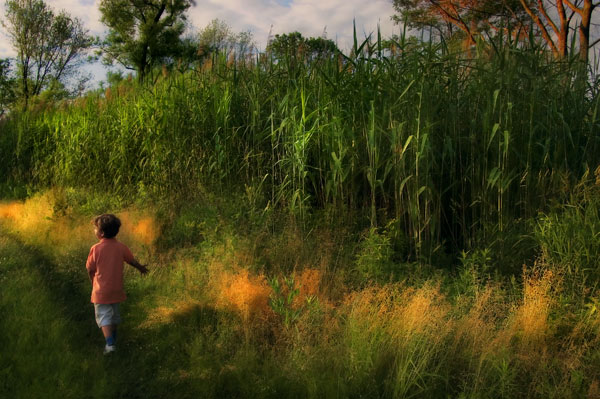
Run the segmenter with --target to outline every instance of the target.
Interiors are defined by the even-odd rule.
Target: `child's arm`
[[[92,247],[88,256],[86,263],[86,268],[91,282],[93,283],[93,280],[96,273],[96,267],[95,260],[93,254],[93,249]]]
[[[145,274],[149,271],[148,270],[145,265],[141,265],[136,259],[134,259],[130,262],[126,262],[128,263],[139,271],[140,271],[141,274]]]

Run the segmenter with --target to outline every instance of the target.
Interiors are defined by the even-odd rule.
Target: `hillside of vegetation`
[[[293,56],[277,61],[263,56],[241,62],[216,55],[197,69],[183,72],[162,70],[152,85],[127,82],[70,102],[43,104],[0,121],[0,282],[0,339],[0,387],[14,397],[50,396],[81,397],[92,391],[97,397],[246,397],[595,398],[600,396],[599,230],[600,180],[600,96],[597,84],[577,61],[550,61],[542,50],[501,45],[478,48],[476,56],[468,60],[441,45],[401,39],[386,48],[366,41],[350,54],[309,61]],[[124,222],[120,237],[152,271],[146,278],[128,272],[122,349],[111,358],[101,357],[101,336],[94,325],[84,261],[94,240],[89,219],[102,212],[115,212]]]

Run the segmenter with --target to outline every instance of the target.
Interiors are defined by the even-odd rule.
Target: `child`
[[[94,305],[96,322],[101,329],[106,341],[106,345],[104,349],[104,354],[116,351],[116,327],[120,322],[119,303],[124,301],[126,297],[123,287],[123,261],[138,269],[143,274],[147,273],[148,269],[134,258],[129,248],[115,239],[121,225],[120,220],[113,214],[104,214],[95,218],[93,223],[95,227],[94,232],[100,242],[92,246],[86,262],[86,268],[93,286],[92,288],[91,301]]]

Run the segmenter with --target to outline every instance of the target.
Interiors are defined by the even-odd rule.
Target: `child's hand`
[[[145,274],[148,273],[148,270],[146,266],[141,264],[136,260],[134,259],[130,264],[138,270],[141,274]]]

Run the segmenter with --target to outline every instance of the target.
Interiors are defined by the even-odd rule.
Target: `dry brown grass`
[[[320,290],[320,286],[322,277],[322,271],[315,269],[307,268],[296,274],[298,275],[295,278],[296,287],[299,289],[299,293],[295,300],[295,305],[299,305],[300,303],[304,303],[308,298],[313,297],[322,297]]]

